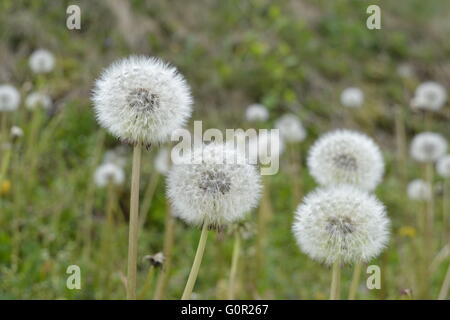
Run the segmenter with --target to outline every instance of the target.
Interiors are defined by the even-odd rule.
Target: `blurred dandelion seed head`
[[[37,74],[46,73],[50,72],[54,69],[55,61],[54,55],[49,51],[45,49],[37,49],[37,50],[33,52],[30,56],[29,61],[29,66],[32,71]]]
[[[389,220],[386,215],[385,207],[373,196],[362,190],[350,185],[340,185],[326,188],[320,188],[308,195],[296,211],[293,232],[302,251],[309,255],[312,259],[331,264],[339,258],[345,263],[366,262],[379,255],[388,242],[389,234]]]
[[[307,161],[308,166],[311,174],[318,183],[325,186],[344,183],[353,184],[369,191],[373,190],[381,181],[384,171],[384,161],[380,150],[373,140],[367,136],[357,132],[346,130],[339,130],[325,134],[319,138],[310,149]]]
[[[446,104],[447,98],[447,92],[444,86],[436,82],[431,81],[427,81],[419,85],[416,90],[413,98],[411,101],[411,107],[414,109],[419,109],[423,110],[436,111],[442,108]]]
[[[23,134],[23,130],[20,127],[16,126],[12,126],[10,130],[10,134],[13,139],[16,139],[22,137],[24,133]]]
[[[261,192],[261,186],[260,177],[257,172],[256,167],[247,163],[244,155],[228,144],[211,143],[193,151],[184,157],[189,159],[173,166],[168,175],[168,186],[167,190],[168,196],[174,209],[174,215],[180,218],[189,224],[200,226],[205,222],[214,227],[221,227],[242,220],[248,212],[256,206],[259,200]],[[223,161],[223,159],[236,159],[231,162]]]
[[[423,132],[413,137],[410,148],[410,153],[412,158],[417,161],[426,163],[430,162],[434,162],[443,156],[444,156],[447,150],[447,142],[443,136],[439,134],[431,132]]]
[[[247,121],[252,122],[262,122],[267,121],[269,117],[269,113],[267,109],[264,105],[260,104],[252,104],[247,107],[245,115]]]
[[[280,134],[283,139],[287,142],[299,142],[303,141],[306,137],[306,131],[298,117],[292,114],[286,114],[281,117],[275,122],[275,128],[279,129]]]
[[[344,89],[341,94],[340,99],[342,105],[349,108],[357,108],[361,107],[364,102],[364,94],[362,90],[356,87],[351,87]]]
[[[94,176],[94,181],[98,187],[104,187],[111,183],[115,185],[122,185],[125,179],[125,175],[123,169],[119,166],[113,163],[109,162],[110,163],[105,163],[99,166],[96,170]]]
[[[190,88],[182,75],[178,73],[177,69],[167,64],[160,59],[141,56],[132,56],[116,62],[106,69],[96,83],[92,98],[97,118],[101,126],[107,129],[110,133],[124,141],[149,145],[155,143],[160,143],[168,140],[174,131],[182,127],[190,116],[192,111],[192,100]]]
[[[25,101],[25,105],[29,110],[33,110],[39,107],[40,107],[46,110],[50,109],[52,105],[52,100],[50,96],[44,93],[40,92],[32,92],[26,97]]]
[[[436,168],[437,172],[441,177],[446,178],[450,178],[450,155],[446,155],[442,157],[437,161]]]
[[[419,201],[425,201],[431,199],[432,193],[432,188],[430,184],[425,181],[421,179],[417,179],[410,182],[407,187],[407,194],[409,198],[409,199]]]
[[[15,111],[19,107],[20,101],[20,94],[18,90],[13,86],[8,84],[3,84],[5,85],[0,85],[0,112],[6,112]]]

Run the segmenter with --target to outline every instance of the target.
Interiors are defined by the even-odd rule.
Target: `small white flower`
[[[311,174],[319,184],[326,186],[329,185],[345,183],[356,185],[363,189],[370,191],[375,189],[377,185],[381,182],[384,171],[384,161],[380,149],[372,139],[365,135],[354,131],[346,130],[338,130],[326,134],[319,138],[310,149],[307,161],[308,167]]]
[[[338,259],[345,263],[366,262],[379,255],[388,242],[389,234],[389,220],[386,214],[385,207],[373,196],[364,191],[349,185],[342,185],[325,188],[320,188],[307,196],[296,212],[293,227],[293,232],[302,251],[309,255],[312,259],[331,264]]]
[[[440,84],[436,82],[431,81],[427,81],[419,85],[416,90],[415,95],[411,102],[412,108],[425,110],[436,111],[440,109],[445,105],[447,98],[447,93],[445,88]]]
[[[39,107],[40,107],[46,110],[50,109],[52,105],[52,100],[50,96],[41,92],[32,92],[27,96],[25,101],[25,105],[29,110],[33,110]]]
[[[55,63],[55,59],[53,54],[49,51],[45,49],[38,49],[32,53],[29,59],[29,66],[33,72],[38,74],[43,73],[47,73],[52,71],[54,67]]]
[[[104,163],[97,168],[94,175],[94,180],[97,186],[101,187],[105,187],[110,183],[117,185],[123,184],[125,179],[125,175],[123,169],[119,166],[113,163]]]
[[[417,179],[410,182],[407,187],[407,191],[408,197],[412,200],[416,200],[423,201],[428,200],[431,198],[432,194],[432,188],[429,183],[425,182],[426,181],[419,179]]]
[[[178,73],[177,69],[165,63],[159,59],[140,56],[132,56],[116,62],[106,69],[97,81],[93,95],[94,106],[97,118],[100,124],[115,136],[127,142],[138,143],[148,145],[163,142],[169,139],[173,131],[182,127],[191,114],[192,110],[192,101],[190,89],[182,75]]]
[[[185,160],[180,164],[174,164],[168,175],[167,188],[168,196],[174,209],[174,215],[190,224],[198,226],[206,223],[214,227],[220,227],[243,219],[247,213],[257,205],[261,192],[261,186],[260,177],[257,173],[256,167],[247,163],[244,155],[228,144],[220,144],[212,143],[196,149],[189,154],[185,156]]]
[[[252,104],[246,108],[246,120],[250,122],[262,122],[267,121],[269,117],[269,113],[267,109],[264,105],[260,104]]]
[[[413,159],[420,162],[435,162],[446,153],[447,149],[447,142],[443,136],[439,134],[431,132],[424,132],[416,135],[413,139],[411,143],[410,149],[410,153]]]
[[[23,130],[20,127],[16,126],[12,126],[10,132],[10,133],[13,138],[17,138],[22,137],[24,133],[23,134]]]
[[[282,138],[287,142],[299,142],[303,141],[306,137],[306,132],[299,118],[292,114],[286,114],[281,117],[275,122],[275,128],[279,129]]]
[[[450,155],[445,155],[438,160],[436,165],[436,169],[439,175],[444,178],[450,178]]]
[[[0,112],[5,112],[14,111],[19,107],[20,101],[20,94],[18,90],[14,87],[12,85],[6,84],[4,85],[0,85]]]
[[[348,88],[347,88],[342,91],[340,99],[343,106],[351,108],[356,108],[361,107],[364,102],[364,94],[362,90],[358,88],[354,87],[350,87]]]
[[[170,153],[168,148],[164,148],[160,149],[154,160],[154,164],[155,168],[159,173],[163,175],[167,174],[170,169],[171,166]]]

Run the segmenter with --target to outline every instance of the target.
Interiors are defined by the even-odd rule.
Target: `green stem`
[[[139,188],[140,170],[142,147],[140,144],[135,144],[133,151],[132,178],[131,185],[130,208],[129,235],[128,258],[127,291],[127,300],[136,300],[136,281],[137,265],[138,243],[139,215]]]
[[[341,269],[340,264],[340,260],[339,258],[333,263],[332,270],[332,278],[330,290],[330,300],[339,300],[340,298],[340,277]]]
[[[240,238],[239,232],[236,232],[233,250],[232,261],[230,272],[229,286],[228,291],[228,299],[233,301],[234,297],[236,280],[238,263],[240,252],[241,243]]]
[[[449,264],[444,281],[440,290],[439,297],[438,295],[438,300],[445,300],[448,294],[449,289],[450,285],[450,264]]]
[[[203,225],[201,234],[199,242],[192,267],[182,296],[181,300],[189,300],[191,297],[192,291],[194,287],[202,260],[204,251],[206,244],[208,233],[208,225],[205,220]]]
[[[349,294],[348,300],[354,300],[356,296],[356,294],[359,284],[361,271],[362,267],[362,263],[361,262],[357,262],[354,267],[354,270],[351,284]]]

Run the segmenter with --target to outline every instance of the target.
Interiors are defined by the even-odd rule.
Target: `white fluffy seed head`
[[[170,152],[168,148],[161,148],[156,156],[154,160],[154,164],[155,168],[160,174],[165,175],[169,172],[171,165]]]
[[[44,93],[40,92],[32,92],[27,96],[25,101],[25,105],[29,110],[33,110],[40,107],[46,110],[50,109],[52,105],[52,100],[50,96]]]
[[[416,135],[413,139],[410,146],[410,153],[412,158],[417,161],[425,163],[434,162],[436,161],[446,153],[447,149],[447,142],[445,138],[441,135],[436,133],[430,132],[424,132]]]
[[[54,69],[55,61],[54,55],[49,51],[45,49],[38,49],[32,53],[29,59],[29,66],[32,71],[37,74],[50,72]]]
[[[415,109],[419,109],[432,111],[436,111],[442,108],[446,104],[447,98],[447,92],[444,86],[436,82],[431,81],[427,81],[419,85],[416,90],[415,95],[411,102],[411,107]]]
[[[287,142],[299,142],[303,141],[306,137],[306,131],[298,117],[292,114],[286,114],[281,117],[275,122],[275,128],[279,129],[280,134],[283,139]]]
[[[308,195],[303,202],[297,209],[293,226],[293,231],[301,250],[315,260],[331,264],[338,259],[345,263],[366,262],[379,255],[388,242],[389,234],[389,220],[386,214],[385,207],[373,196],[364,191],[348,184],[324,188],[320,188]]]
[[[446,155],[442,157],[437,161],[436,168],[437,172],[441,177],[446,178],[450,178],[450,155]]]
[[[182,163],[174,164],[168,175],[167,192],[173,208],[174,214],[189,224],[199,226],[205,223],[213,227],[221,227],[243,219],[247,213],[257,205],[261,192],[261,186],[260,177],[257,172],[256,167],[247,163],[244,155],[228,144],[221,144],[211,143],[200,148],[194,149],[191,153],[186,155]],[[224,158],[229,160],[224,162]]]
[[[421,179],[417,179],[410,182],[407,187],[407,194],[409,198],[409,199],[414,200],[421,201],[425,201],[430,199],[432,195],[432,188],[429,183]]]
[[[260,104],[252,104],[247,107],[245,115],[247,121],[252,122],[260,122],[267,121],[269,117],[269,113],[267,109],[264,105]]]
[[[352,184],[369,191],[374,190],[381,181],[384,173],[384,161],[380,150],[376,143],[369,137],[358,132],[347,130],[338,130],[333,132],[327,133],[318,139],[310,149],[307,161],[308,167],[312,175],[318,183],[325,186],[344,183]]]
[[[340,97],[341,103],[344,106],[350,108],[356,108],[361,107],[364,102],[364,94],[362,90],[356,87],[350,87],[343,90]]]
[[[18,138],[22,137],[24,133],[23,134],[23,130],[20,127],[16,126],[12,126],[10,132],[10,133],[13,139],[14,138]]]
[[[15,111],[19,107],[20,101],[20,94],[18,90],[13,86],[8,84],[3,84],[5,85],[0,85],[0,112],[6,112]]]
[[[111,162],[100,165],[96,170],[94,176],[94,181],[98,187],[104,187],[111,183],[117,185],[122,185],[125,179],[125,175],[123,169],[119,166]]]
[[[159,143],[168,140],[173,132],[183,126],[192,113],[192,99],[190,89],[183,76],[178,73],[177,69],[165,63],[160,59],[141,56],[132,56],[116,62],[106,69],[96,83],[92,99],[93,99],[97,119],[102,126],[115,136],[126,142],[146,144]]]

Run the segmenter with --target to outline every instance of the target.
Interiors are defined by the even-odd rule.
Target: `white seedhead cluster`
[[[434,162],[446,154],[448,145],[446,139],[441,135],[436,133],[430,132],[424,132],[416,135],[413,139],[411,143],[410,150],[411,157],[415,160],[419,162],[428,163]]]

